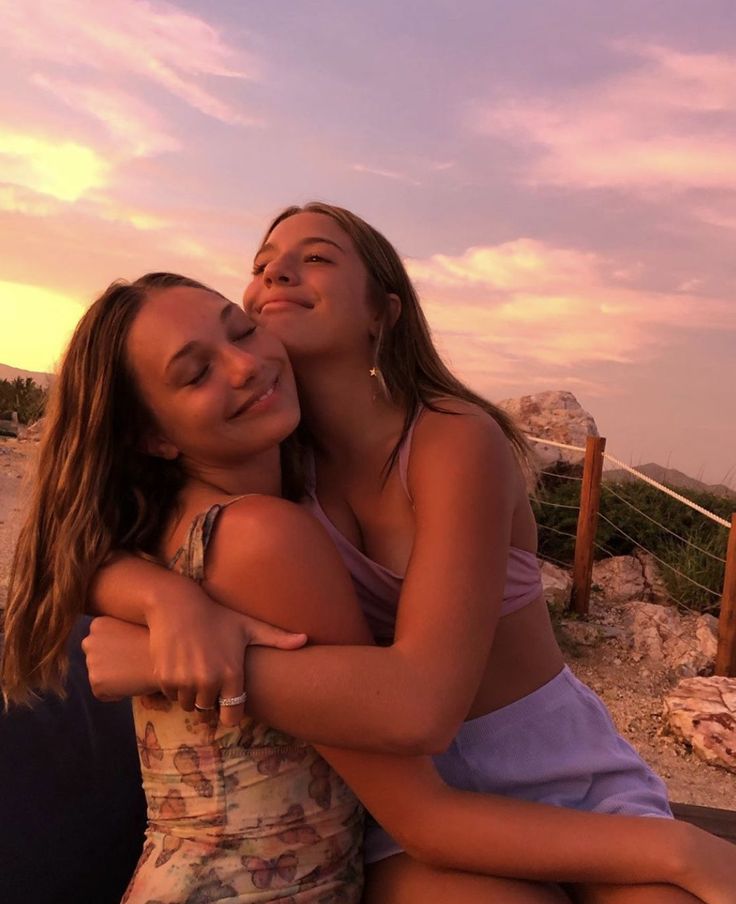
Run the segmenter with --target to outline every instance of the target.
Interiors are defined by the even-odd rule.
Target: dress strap
[[[169,562],[169,568],[193,580],[199,584],[205,579],[205,561],[206,551],[213,534],[214,527],[219,514],[228,506],[244,498],[261,494],[244,494],[220,503],[214,504],[204,511],[196,515],[192,521],[182,544]]]

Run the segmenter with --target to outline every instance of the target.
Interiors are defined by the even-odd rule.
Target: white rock
[[[707,615],[681,617],[674,608],[644,601],[630,602],[624,609],[624,624],[634,660],[646,659],[667,667],[682,677],[690,677],[712,671],[715,659],[717,644],[717,619]]]
[[[557,566],[544,560],[541,564],[541,575],[545,599],[549,607],[556,610],[564,610],[569,601],[572,585],[572,577],[570,571]]]
[[[696,753],[707,762],[736,772],[736,678],[713,677],[684,678],[664,700],[664,709],[667,722],[674,734],[689,744]]]
[[[654,602],[666,602],[670,598],[660,570],[656,560],[649,552],[637,549],[634,553],[635,558],[641,563],[645,583],[647,590],[645,597]]]
[[[671,638],[678,634],[679,620],[677,612],[672,608],[637,600],[625,606],[625,626],[629,634],[632,651],[638,659],[645,657],[655,662],[662,662],[666,659],[665,648]]]
[[[595,562],[593,566],[592,582],[598,589],[604,601],[610,603],[622,602],[647,599],[647,587],[641,562],[635,556],[617,556]]]
[[[524,432],[536,437],[548,439],[569,445],[584,447],[588,436],[600,436],[592,415],[584,410],[572,393],[565,391],[547,391],[518,398],[502,400],[497,404],[515,419]],[[541,467],[546,468],[560,464],[581,464],[584,457],[582,453],[536,443],[531,445]]]

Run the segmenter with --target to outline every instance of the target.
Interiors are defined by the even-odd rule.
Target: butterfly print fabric
[[[148,826],[145,846],[123,904],[209,904],[225,900],[231,904],[278,901],[284,904],[359,904],[362,890],[363,813],[354,795],[311,746],[246,717],[237,728],[200,720],[160,696],[134,699],[135,726],[148,809]],[[185,550],[176,559],[177,571],[201,579],[204,572],[204,549],[217,513],[208,512],[197,518],[190,529]]]

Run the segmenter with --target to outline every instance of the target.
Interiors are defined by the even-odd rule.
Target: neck
[[[192,487],[205,488],[233,496],[253,494],[281,496],[281,471],[279,446],[274,446],[262,452],[250,455],[244,460],[213,462],[204,462],[191,459],[182,462],[188,477],[188,482]]]
[[[363,456],[371,449],[382,448],[401,431],[405,414],[403,407],[387,400],[381,391],[379,381],[370,375],[368,366],[352,362],[320,360],[318,364],[313,361],[293,362],[297,378],[303,419],[320,451],[345,460]]]

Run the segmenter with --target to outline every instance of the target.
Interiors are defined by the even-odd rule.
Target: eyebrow
[[[198,340],[191,340],[181,347],[171,358],[168,362],[165,369],[165,374],[169,371],[173,365],[196,349],[200,343]],[[233,311],[237,306],[230,301],[221,309],[219,317],[221,323],[226,323],[231,316]]]
[[[312,237],[308,237],[300,241],[299,245],[303,247],[316,244],[329,244],[344,253],[344,250],[338,243],[325,237],[314,236]],[[276,246],[272,243],[266,242],[258,251],[255,256],[256,258],[264,252],[275,250]]]

